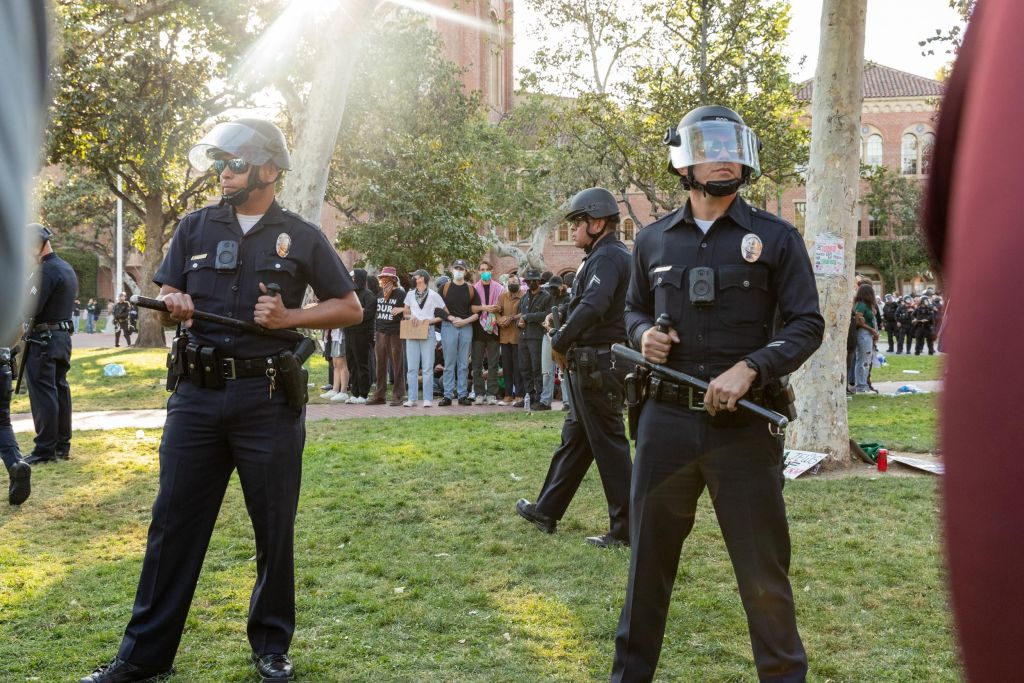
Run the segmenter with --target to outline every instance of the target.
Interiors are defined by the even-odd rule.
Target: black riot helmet
[[[259,167],[271,161],[281,171],[290,169],[291,163],[284,135],[278,127],[269,121],[253,118],[242,118],[234,121],[218,123],[189,151],[188,158],[192,166],[203,173],[209,170],[215,161],[233,158],[241,159],[251,165],[246,187],[223,197],[223,201],[236,206],[244,204],[253,189],[261,189],[272,183],[259,180]]]
[[[612,193],[605,188],[595,187],[578,192],[570,200],[566,210],[565,219],[572,222],[584,217],[596,219],[604,218],[608,220],[602,232],[610,226],[613,230],[617,224],[620,212],[617,201]],[[583,250],[588,253],[602,233],[592,234],[588,223],[586,233],[591,242]]]
[[[738,113],[727,107],[715,105],[697,107],[685,115],[677,127],[668,129],[663,141],[669,148],[669,172],[681,177],[681,182],[685,190],[696,189],[713,196],[729,196],[760,174],[759,157],[762,145],[755,133],[746,125]],[[727,181],[711,181],[702,185],[695,180],[692,167],[698,163],[728,162],[741,164],[743,168],[741,178]],[[681,174],[679,169],[687,169]]]

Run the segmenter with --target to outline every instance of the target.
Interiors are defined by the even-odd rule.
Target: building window
[[[558,242],[564,243],[570,241],[570,226],[568,222],[564,221],[558,226],[557,241]]]
[[[876,133],[869,136],[866,141],[865,148],[864,163],[869,166],[876,167],[882,165],[883,161],[883,143],[881,135]]]
[[[635,237],[635,222],[630,218],[625,218],[622,225],[623,242],[632,242]]]
[[[877,218],[874,210],[868,209],[868,236],[875,237],[882,235],[883,231],[880,222]]]
[[[797,228],[801,235],[805,233],[806,219],[806,202],[802,201],[794,202],[794,226]]]
[[[920,162],[921,174],[926,175],[930,174],[933,150],[935,142],[935,135],[929,132],[922,135],[921,139]]]
[[[489,105],[495,110],[502,110],[503,99],[502,92],[504,52],[504,29],[496,13],[492,10],[490,14],[493,41],[488,50],[487,96]]]
[[[917,136],[912,133],[907,133],[902,136],[901,151],[901,173],[904,175],[917,175],[919,167],[919,146]]]

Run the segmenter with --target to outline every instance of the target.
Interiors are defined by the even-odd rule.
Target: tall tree
[[[478,259],[487,247],[477,231],[488,215],[478,165],[488,127],[478,97],[463,92],[457,67],[445,60],[437,36],[420,17],[401,12],[382,17],[373,25],[357,66],[333,158],[327,199],[347,216],[350,225],[339,233],[338,246],[359,250],[371,265],[393,265],[406,272],[423,267],[431,269],[449,265],[455,258]]]
[[[187,165],[186,155],[204,121],[234,100],[228,88],[215,92],[210,84],[226,82],[230,57],[238,47],[222,26],[244,26],[246,10],[232,3],[200,2],[168,2],[140,5],[112,0],[62,0],[55,5],[62,45],[57,66],[56,94],[48,136],[48,155],[50,163],[78,163],[97,175],[144,224],[144,255],[141,273],[143,293],[156,295],[152,278],[163,258],[163,249],[181,215],[202,203],[213,187],[211,176],[197,176]],[[141,316],[139,342],[141,346],[164,346],[163,330],[155,316]],[[123,180],[123,190],[117,190],[117,178]]]
[[[792,448],[827,453],[826,467],[849,467],[849,435],[846,395],[846,341],[851,311],[858,221],[860,119],[863,100],[863,56],[867,0],[825,0],[822,11],[820,45],[811,103],[812,126],[810,159],[807,184],[807,213],[805,239],[812,253],[828,244],[841,244],[845,258],[837,272],[816,273],[816,281],[825,323],[823,346],[793,375],[800,418],[790,429],[786,443]]]

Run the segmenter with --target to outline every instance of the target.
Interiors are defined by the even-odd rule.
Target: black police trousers
[[[619,372],[610,369],[610,354],[597,355],[597,369],[601,377],[601,386],[590,386],[591,382],[584,383],[577,371],[572,371],[573,394],[571,399],[574,410],[567,415],[563,425],[560,445],[553,454],[547,475],[537,502],[537,511],[559,521],[563,517],[592,462],[596,462],[607,502],[610,522],[609,533],[617,539],[629,544],[629,501],[632,464],[622,416],[623,380]]]
[[[896,331],[897,339],[897,351],[895,352],[902,354],[904,351],[904,343],[906,346],[906,352],[910,354],[913,336],[908,323],[906,324],[900,324]]]
[[[929,355],[934,355],[933,328],[931,324],[920,324],[916,326],[915,333],[916,342],[915,345],[915,355],[920,355],[922,352],[926,341]],[[909,351],[909,342],[908,344],[908,353]]]
[[[71,340],[69,332],[57,330],[49,333],[49,337],[37,334],[33,335],[26,347],[24,362],[32,415],[36,433],[34,450],[32,454],[47,459],[53,459],[57,453],[66,454],[70,452],[72,407],[70,389],[67,380],[67,374],[70,368]]]
[[[232,472],[236,468],[255,535],[257,579],[250,599],[247,634],[253,651],[258,654],[287,653],[295,629],[293,538],[301,475],[301,456],[305,438],[304,414],[298,417],[287,407],[285,395],[280,389],[268,398],[268,380],[258,377],[227,381],[223,390],[204,389],[182,380],[168,402],[166,423],[160,448],[160,486],[154,506],[145,555],[132,615],[117,657],[142,667],[167,668],[174,660],[215,522]]]
[[[21,460],[20,450],[16,439],[10,419],[10,406],[13,394],[12,388],[14,379],[11,366],[6,364],[0,364],[0,458],[7,470]]]
[[[617,683],[652,681],[662,646],[673,584],[676,577],[682,544],[694,526],[697,502],[707,486],[732,563],[745,613],[760,682],[789,683],[805,681],[807,669],[806,653],[797,630],[791,586],[789,582],[790,542],[782,489],[782,443],[769,433],[766,422],[752,419],[742,426],[716,426],[706,413],[648,399],[641,413],[631,496],[632,553],[625,601],[619,622],[611,680]],[[668,679],[703,680],[699,672],[665,672]],[[706,627],[699,614],[693,614],[693,621],[685,627],[697,631]]]
[[[896,334],[896,322],[885,322],[884,327],[887,337],[887,342],[888,346],[887,353],[892,353],[894,350],[894,337]]]

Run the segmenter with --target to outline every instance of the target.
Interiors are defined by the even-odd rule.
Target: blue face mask
[[[482,282],[487,283],[491,282],[491,273],[487,271],[485,271],[481,273],[481,278]]]

